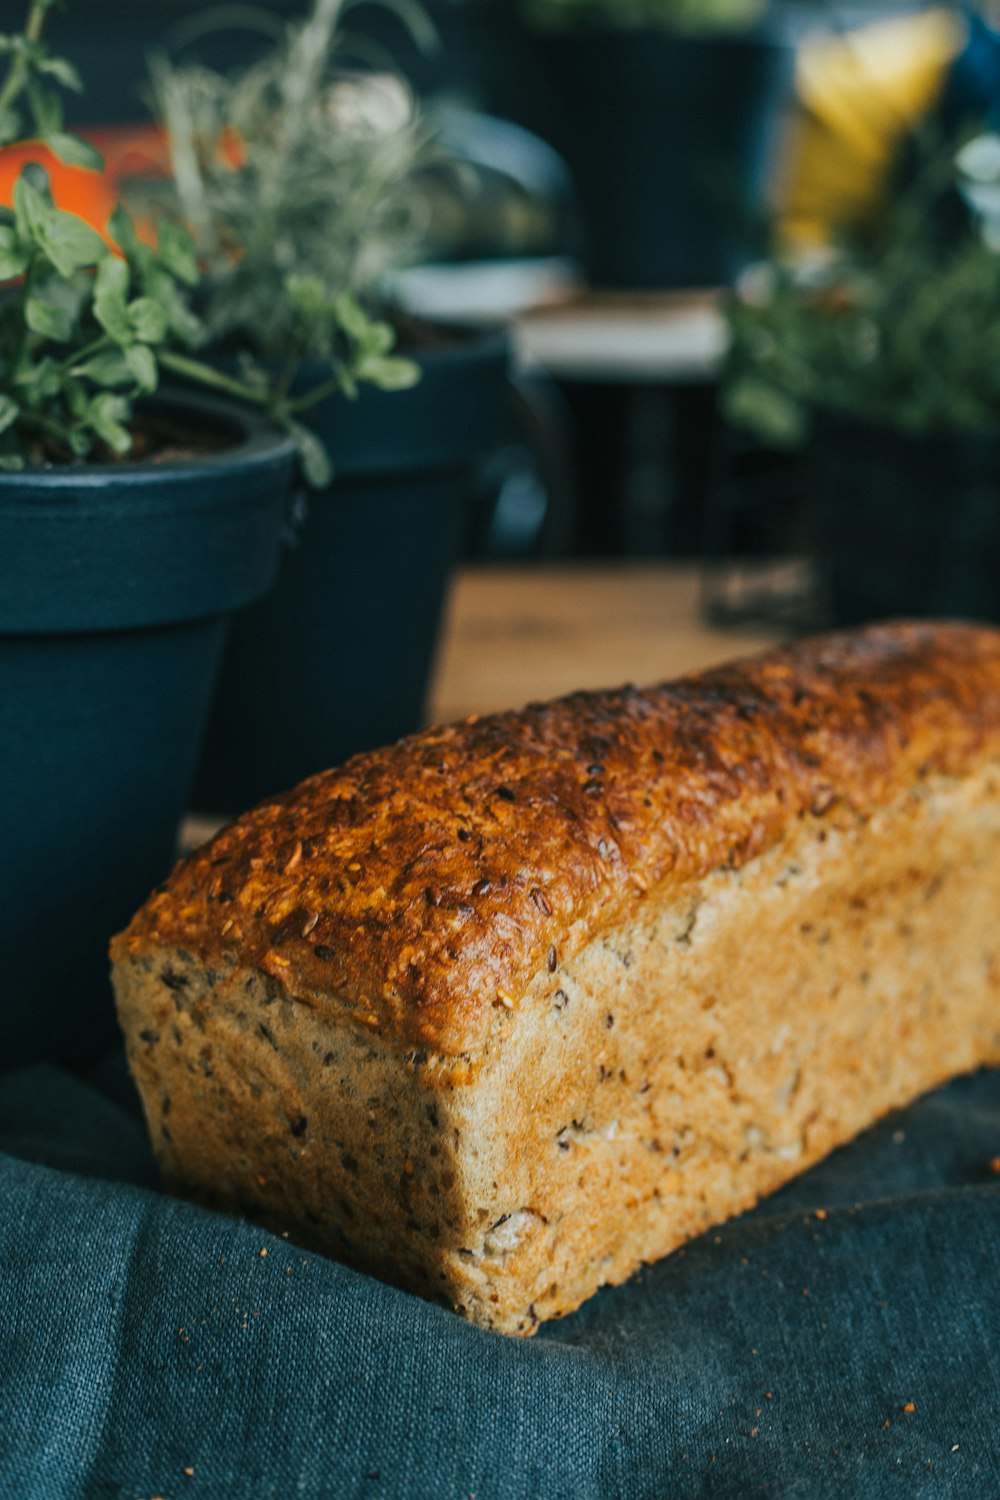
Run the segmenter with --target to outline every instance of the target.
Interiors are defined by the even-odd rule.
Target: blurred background
[[[413,25],[408,6],[357,3],[342,20],[352,67],[398,71],[415,89],[436,133],[468,173],[436,184],[416,263],[398,271],[393,298],[417,318],[510,331],[517,361],[505,427],[469,494],[462,551],[471,559],[684,558],[702,567],[703,608],[715,621],[765,620],[792,629],[903,612],[999,614],[992,404],[994,295],[989,194],[1000,191],[1000,168],[985,146],[964,178],[958,152],[991,132],[1000,101],[1000,53],[991,6],[731,0],[428,0],[425,24]],[[140,8],[120,0],[87,0],[53,22],[60,49],[81,69],[87,93],[68,107],[70,124],[97,130],[117,178],[148,172],[151,54],[226,70],[247,65],[307,8],[295,0],[224,6],[174,0]]]
[[[401,166],[394,187],[412,211],[408,235],[386,231],[363,291],[423,343],[430,328],[467,346],[502,334],[513,356],[506,391],[474,400],[464,375],[464,416],[443,384],[435,408],[364,404],[351,432],[335,417],[331,453],[342,475],[355,473],[355,444],[393,448],[398,427],[467,434],[450,458],[461,516],[442,528],[425,496],[374,528],[384,549],[394,536],[400,557],[373,559],[371,538],[359,530],[327,540],[350,564],[370,642],[345,693],[369,698],[374,675],[399,707],[325,746],[322,761],[415,725],[424,707],[447,588],[457,563],[525,567],[592,562],[685,564],[703,624],[784,634],[894,615],[942,614],[1000,618],[1000,453],[996,438],[1000,289],[1000,45],[995,4],[838,3],[834,0],[425,0],[361,0],[338,8],[337,77],[392,79],[411,92],[430,154]],[[56,168],[57,196],[99,222],[117,194],[155,214],[157,182],[177,171],[176,130],[157,58],[182,78],[243,76],[315,9],[301,0],[223,5],[176,0],[138,7],[121,0],[85,0],[52,18],[53,40],[81,71],[86,91],[67,101],[67,124],[90,135],[106,154],[103,198],[90,175]],[[402,569],[426,580],[425,597],[405,607]],[[442,468],[442,454],[425,454],[407,474]],[[376,610],[368,581],[374,571],[388,581]]]

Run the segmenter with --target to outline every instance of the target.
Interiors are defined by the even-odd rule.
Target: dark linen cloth
[[[709,1234],[526,1342],[504,1339],[255,1228],[162,1196],[120,1061],[87,1079],[46,1066],[0,1077],[0,1494],[3,1500],[152,1500],[296,1500],[549,1497],[797,1497],[801,1500],[1000,1496],[1000,1175],[1000,1072],[965,1078],[890,1119],[741,1220]]]

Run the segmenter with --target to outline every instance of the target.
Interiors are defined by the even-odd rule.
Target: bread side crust
[[[601,934],[630,921],[649,893],[664,902],[723,864],[742,867],[782,841],[798,818],[838,803],[863,815],[887,804],[927,775],[963,775],[1000,750],[1000,632],[961,625],[889,625],[815,640],[659,688],[588,694],[428,732],[315,778],[246,815],[180,866],[112,947],[117,960],[170,946],[189,951],[220,970],[240,963],[266,974],[291,998],[305,998],[399,1052],[424,1047],[456,1057],[477,1052],[504,1022],[499,1016],[548,962],[566,963]]]
[[[728,866],[653,900],[553,969],[544,963],[473,1059],[453,1059],[423,1048],[404,1053],[359,1030],[349,1011],[291,1001],[278,982],[244,967],[214,971],[193,955],[170,947],[118,960],[120,1012],[158,1154],[171,1185],[260,1217],[295,1237],[449,1305],[483,1326],[522,1335],[751,1204],[891,1110],[952,1075],[1000,1058],[1000,766],[991,762],[963,779],[928,777],[868,817],[841,802],[798,820],[782,842],[739,868]]]

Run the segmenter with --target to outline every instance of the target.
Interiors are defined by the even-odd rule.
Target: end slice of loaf
[[[895,625],[821,639],[654,689],[588,694],[427,732],[312,779],[241,818],[178,867],[112,946],[118,1009],[158,1156],[173,1188],[249,1214],[501,1332],[525,1334],[768,1193],[893,1108],[949,1077],[1000,1057],[1000,632],[957,625]]]

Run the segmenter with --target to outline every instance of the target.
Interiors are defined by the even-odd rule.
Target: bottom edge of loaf
[[[545,1286],[535,1267],[518,1275],[516,1236],[507,1236],[508,1251],[494,1248],[492,1259],[475,1267],[456,1250],[422,1244],[417,1261],[404,1268],[396,1252],[380,1257],[346,1243],[340,1226],[309,1225],[274,1210],[263,1191],[227,1195],[214,1183],[199,1182],[170,1162],[169,1153],[160,1152],[166,1190],[211,1209],[251,1221],[305,1250],[316,1252],[452,1311],[478,1327],[504,1336],[533,1337],[544,1323],[569,1317],[601,1289],[621,1286],[646,1267],[656,1264],[711,1230],[718,1229],[746,1213],[840,1149],[858,1139],[858,1129],[830,1124],[813,1134],[807,1154],[777,1162],[771,1159],[716,1164],[715,1188],[666,1201],[659,1191],[627,1213],[628,1227],[614,1253],[604,1253],[565,1272],[558,1284]],[[999,1052],[984,1062],[974,1062],[964,1069],[937,1072],[915,1091],[902,1092],[872,1113],[860,1134],[944,1084],[988,1066],[1000,1066]]]

